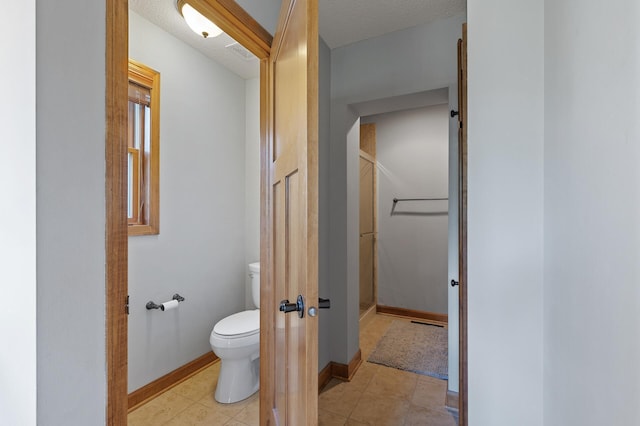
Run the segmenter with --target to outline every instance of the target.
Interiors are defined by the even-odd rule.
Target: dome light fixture
[[[219,36],[223,31],[189,4],[186,0],[178,0],[177,5],[178,9],[189,27],[197,34],[205,38]]]

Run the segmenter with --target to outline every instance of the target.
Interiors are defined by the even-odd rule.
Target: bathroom
[[[253,308],[247,264],[259,260],[259,72],[257,59],[229,59],[244,62],[250,73],[239,76],[148,21],[132,10],[129,19],[129,57],[157,71],[161,74],[160,137],[160,223],[158,235],[129,236],[129,295],[128,356],[129,366],[128,389],[129,394],[200,358],[207,360],[212,355],[209,337],[215,322],[234,313]],[[173,310],[146,310],[145,305],[150,301],[160,303],[170,300],[176,292],[186,299]],[[141,6],[144,2],[131,1],[132,7]]]

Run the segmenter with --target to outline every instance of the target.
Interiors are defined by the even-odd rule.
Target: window
[[[127,155],[128,173],[128,206],[127,211],[129,235],[150,235],[159,233],[159,120],[160,74],[149,67],[130,59],[128,69],[128,151]]]

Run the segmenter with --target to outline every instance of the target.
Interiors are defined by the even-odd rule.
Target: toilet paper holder
[[[157,304],[152,301],[148,301],[146,305],[146,309],[148,310],[155,309],[160,309],[164,311],[163,305],[161,304]],[[175,300],[179,302],[182,302],[186,299],[177,293],[175,294],[174,294],[171,300]]]

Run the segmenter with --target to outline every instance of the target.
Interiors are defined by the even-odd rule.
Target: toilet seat
[[[246,337],[259,333],[260,327],[260,313],[259,309],[244,311],[234,314],[222,319],[214,326],[213,333],[227,339],[232,339]]]

